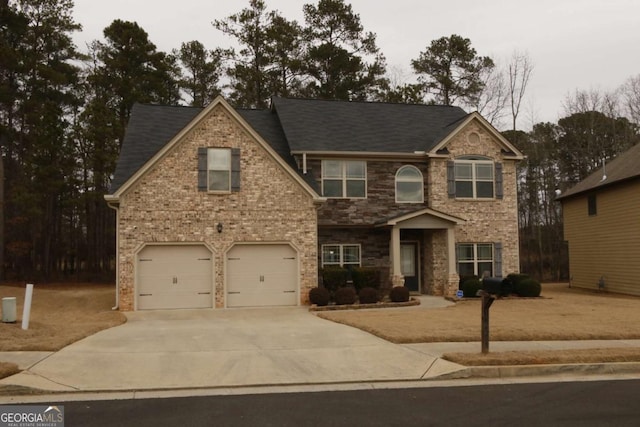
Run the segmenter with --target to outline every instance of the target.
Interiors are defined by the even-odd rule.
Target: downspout
[[[115,306],[110,309],[114,311],[119,309],[119,230],[118,211],[119,213],[118,207],[111,204],[111,203],[107,202],[108,207],[116,211],[116,271],[116,287],[115,302]]]
[[[307,173],[307,154],[305,151],[303,154],[303,174],[306,175]]]

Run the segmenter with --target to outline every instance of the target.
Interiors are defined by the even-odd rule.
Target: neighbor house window
[[[448,162],[447,169],[448,194],[449,198],[480,199],[503,199],[503,170],[502,163],[496,162],[488,158],[477,156],[464,156]]]
[[[457,245],[458,270],[459,276],[471,276],[475,275],[481,277],[486,275],[490,276],[494,276],[494,245],[490,243],[462,243]]]
[[[596,194],[592,194],[588,196],[588,214],[589,216],[593,216],[597,215],[597,203]]]
[[[366,161],[327,160],[322,160],[322,188],[323,196],[333,198],[366,198]]]
[[[355,244],[336,244],[332,245],[322,245],[322,267],[331,266],[342,266],[340,267],[352,266],[356,267],[360,266],[361,260],[361,256],[360,245]]]
[[[419,169],[413,166],[408,165],[400,168],[396,174],[396,202],[401,203],[421,203],[424,201],[423,196],[423,176]]]

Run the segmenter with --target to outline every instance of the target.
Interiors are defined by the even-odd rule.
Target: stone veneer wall
[[[456,226],[456,243],[490,243],[501,242],[503,246],[502,259],[502,271],[503,275],[519,271],[519,250],[516,175],[516,161],[503,156],[499,145],[485,128],[476,122],[472,122],[446,146],[450,154],[449,159],[432,159],[428,176],[431,208],[465,219],[467,223]],[[503,199],[474,200],[449,198],[447,190],[447,161],[463,155],[476,155],[488,157],[503,164]],[[471,133],[477,133],[480,138],[476,141],[468,138]]]
[[[299,251],[299,295],[301,304],[307,304],[309,290],[317,285],[317,207],[310,196],[244,129],[220,104],[177,144],[121,197],[118,215],[119,241],[119,278],[121,310],[133,310],[135,302],[135,255],[146,243],[206,243],[214,252],[215,307],[220,308],[225,306],[225,285],[224,254],[237,242],[268,242],[292,244]],[[235,193],[215,194],[197,191],[197,147],[241,148],[241,190]],[[222,233],[217,233],[216,226],[220,222],[224,228]]]

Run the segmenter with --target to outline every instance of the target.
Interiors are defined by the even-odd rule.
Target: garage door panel
[[[298,263],[296,251],[288,245],[266,245],[238,245],[229,252],[227,258],[227,307],[236,307],[267,306],[297,305],[298,299]]]
[[[163,245],[161,246],[147,246],[138,255],[137,293],[138,297],[138,309],[170,309],[193,308],[211,308],[213,303],[212,293],[213,287],[212,254],[204,245]]]

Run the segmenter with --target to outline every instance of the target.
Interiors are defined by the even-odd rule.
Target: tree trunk
[[[5,279],[4,270],[4,245],[5,247],[4,240],[5,242],[4,233],[4,211],[5,213],[4,204],[4,157],[2,156],[1,147],[4,144],[0,144],[0,282]]]

